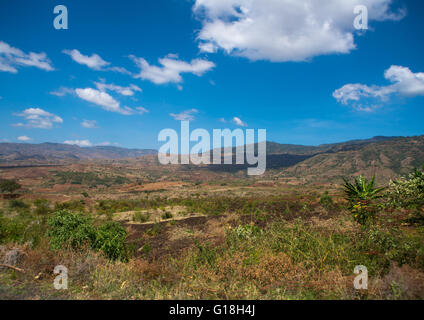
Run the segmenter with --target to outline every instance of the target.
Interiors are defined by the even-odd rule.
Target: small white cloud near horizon
[[[75,90],[78,97],[84,100],[100,106],[107,111],[119,113],[123,115],[133,115],[139,113],[131,108],[125,106],[121,108],[120,102],[107,93],[95,89],[89,88],[81,89],[83,88],[79,88]]]
[[[4,42],[0,40],[0,72],[7,72],[15,74],[18,73],[18,67],[35,67],[42,70],[47,71],[53,71],[55,70],[46,54],[43,52],[39,53],[29,52],[28,54],[17,48],[15,48]]]
[[[95,120],[84,120],[81,124],[81,126],[85,128],[90,129],[98,128],[97,123],[97,121]]]
[[[75,145],[81,147],[91,147],[92,145],[92,143],[88,140],[67,140],[62,143],[70,145]]]
[[[187,110],[182,112],[178,114],[172,113],[170,113],[170,116],[174,118],[175,120],[180,121],[192,121],[195,119],[194,114],[198,113],[198,110],[193,108],[194,109]]]
[[[96,144],[96,146],[109,146],[112,144],[110,142],[106,141],[101,143]]]
[[[23,142],[30,141],[32,140],[30,137],[26,136],[20,136],[16,139],[19,141],[25,141]]]
[[[63,123],[63,119],[58,116],[39,108],[27,108],[23,112],[14,114],[16,116],[21,117],[26,120],[26,123],[21,123],[13,124],[13,126],[18,127],[34,128],[45,129],[49,129],[53,128],[54,123]]]
[[[233,123],[239,126],[244,127],[245,127],[249,126],[238,117],[234,117],[232,120]]]
[[[359,111],[363,111],[370,112],[375,110],[389,101],[391,97],[395,95],[410,98],[418,96],[424,96],[424,73],[414,73],[407,67],[392,65],[384,74],[385,79],[391,82],[391,85],[383,86],[374,85],[370,86],[363,84],[347,84],[333,92],[333,97],[340,103],[344,105],[349,106]]]
[[[200,77],[201,76],[215,67],[214,63],[210,61],[201,59],[194,59],[190,62],[181,61],[174,55],[169,55],[164,58],[159,59],[160,66],[150,65],[144,58],[140,58],[130,55],[130,57],[140,69],[140,73],[133,77],[150,81],[158,85],[170,83],[178,84],[183,82],[182,73],[190,73]]]
[[[201,52],[213,53],[220,49],[231,55],[244,57],[252,61],[265,60],[274,62],[305,61],[317,56],[332,54],[346,54],[357,48],[354,37],[357,32],[353,25],[355,17],[354,8],[359,5],[365,5],[368,9],[368,19],[370,23],[374,21],[399,21],[407,14],[404,8],[391,10],[392,0],[351,0],[347,1],[321,0],[218,0],[196,0],[192,8],[194,14],[203,25],[197,34],[198,46]]]

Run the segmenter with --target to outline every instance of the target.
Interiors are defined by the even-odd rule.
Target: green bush
[[[52,210],[50,208],[50,204],[48,200],[44,199],[36,199],[34,202],[35,207],[36,207],[34,212],[36,215],[40,215],[40,216],[49,214]]]
[[[127,233],[124,227],[122,227],[119,223],[115,222],[106,222],[97,229],[96,238],[94,246],[96,249],[102,251],[105,256],[109,259],[114,260],[120,259],[122,261],[128,261],[128,252],[125,241],[126,241]]]
[[[0,182],[0,193],[12,193],[21,188],[21,185],[14,180],[1,179]]]
[[[47,235],[50,239],[52,249],[57,250],[68,244],[73,248],[77,249],[82,247],[85,245],[93,245],[96,239],[96,230],[90,218],[80,213],[75,213],[65,210],[61,210],[54,213],[48,220],[48,227]]]
[[[113,222],[109,222],[103,223],[100,227],[96,228],[93,224],[92,219],[81,213],[74,213],[67,210],[61,210],[54,213],[48,220],[48,228],[47,235],[50,239],[52,249],[57,250],[69,244],[73,249],[80,249],[85,246],[89,246],[94,250],[100,250],[108,259],[115,260],[119,259],[123,261],[128,261],[128,250],[125,242],[127,236],[127,232],[119,223]]]
[[[29,209],[30,206],[28,204],[21,200],[14,199],[9,201],[9,208],[12,209],[21,210],[25,210]]]
[[[135,222],[144,223],[148,221],[150,217],[150,214],[148,213],[142,214],[144,213],[137,211],[139,212],[135,212],[133,216],[133,221]]]
[[[334,208],[334,202],[331,196],[330,196],[328,191],[326,191],[320,198],[320,203],[326,210],[330,210]]]
[[[55,209],[56,211],[63,210],[68,210],[76,212],[85,212],[85,204],[84,200],[72,200],[70,201],[69,201],[61,203],[56,203],[55,205]]]
[[[163,218],[161,219],[169,219],[173,218],[173,217],[172,213],[168,212],[163,213],[161,217]]]
[[[36,219],[28,214],[23,215],[19,215],[12,218],[8,218],[0,216],[0,244],[15,243],[23,244],[28,243],[32,247],[36,246],[39,243],[42,236],[45,232],[45,219]]]
[[[252,239],[254,238],[261,233],[261,229],[258,227],[254,225],[239,225],[234,231],[238,238],[245,239]]]
[[[423,172],[416,169],[406,178],[401,178],[395,181],[391,181],[389,185],[389,191],[387,192],[388,202],[389,205],[395,207],[400,207],[422,211],[424,204],[424,165],[423,168]]]

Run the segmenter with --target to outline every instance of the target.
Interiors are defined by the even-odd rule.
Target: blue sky
[[[179,119],[191,119],[191,128],[234,128],[267,129],[267,140],[285,143],[314,145],[382,135],[389,136],[424,135],[422,122],[424,111],[424,43],[422,38],[424,7],[423,1],[349,0],[337,2],[324,0],[309,6],[294,6],[292,1],[227,0],[83,1],[44,1],[2,0],[0,6],[0,139],[4,142],[65,142],[86,145],[106,144],[138,148],[159,148],[157,138],[159,131],[165,128],[179,129]],[[353,8],[358,4],[366,4],[369,10],[369,30],[361,31],[353,29]],[[55,30],[53,8],[60,4],[68,8],[69,30]],[[310,4],[313,0],[298,0]]]

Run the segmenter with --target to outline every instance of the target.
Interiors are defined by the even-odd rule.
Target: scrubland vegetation
[[[14,268],[4,267],[0,268],[0,298],[123,299],[424,299],[424,175],[422,170],[416,170],[408,176],[377,187],[374,178],[367,179],[361,176],[344,180],[344,184],[329,190],[314,187],[315,192],[308,192],[299,187],[284,195],[276,192],[276,187],[265,189],[243,189],[212,193],[197,183],[198,193],[169,195],[156,192],[131,199],[89,199],[88,194],[82,198],[59,202],[42,199],[14,199],[1,201],[0,214],[0,259],[12,248],[20,249],[23,257]],[[69,268],[69,288],[66,292],[53,289],[54,267],[60,264]],[[369,289],[358,291],[353,288],[354,268],[358,265],[366,266],[369,273]],[[91,182],[90,175],[82,179]]]

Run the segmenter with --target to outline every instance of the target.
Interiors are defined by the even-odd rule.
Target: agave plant
[[[362,176],[356,177],[353,183],[350,183],[347,179],[343,178],[344,182],[344,191],[346,195],[346,198],[349,202],[352,213],[354,220],[361,224],[366,224],[371,218],[375,216],[376,213],[376,209],[373,203],[373,200],[383,197],[379,194],[386,188],[375,188],[375,176],[369,181]]]
[[[344,191],[346,195],[347,200],[351,202],[361,201],[367,201],[383,197],[379,194],[386,188],[375,188],[375,176],[369,181],[361,175],[355,179],[353,183],[351,183],[345,178],[343,178],[344,182]]]

